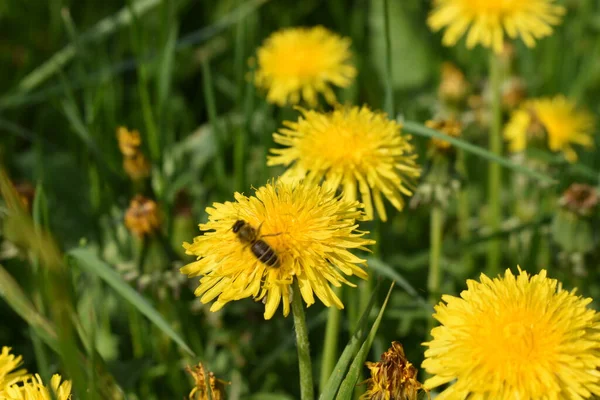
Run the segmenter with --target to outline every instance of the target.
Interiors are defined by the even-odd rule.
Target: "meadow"
[[[596,0],[302,0],[224,0],[32,1],[0,1],[0,282],[0,400],[175,399],[248,400],[585,399],[600,398],[600,39],[600,3]]]

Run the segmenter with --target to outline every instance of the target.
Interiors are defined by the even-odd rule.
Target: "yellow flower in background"
[[[188,398],[191,400],[208,400],[209,398],[208,389],[206,385],[205,375],[206,371],[203,365],[200,363],[192,369],[190,366],[186,366],[186,371],[194,378],[194,387],[190,392]],[[216,378],[213,372],[208,372],[208,377],[211,395],[213,400],[225,400],[226,396],[225,385],[230,383]]]
[[[130,131],[124,127],[119,127],[117,130],[117,136],[119,148],[123,156],[123,168],[129,177],[133,180],[138,180],[150,177],[151,167],[144,154],[141,146],[142,142],[140,134],[137,130]]]
[[[136,130],[129,131],[126,127],[117,127],[117,137],[119,148],[121,152],[124,157],[132,157],[136,155],[140,150],[141,144],[141,138],[140,133]]]
[[[520,270],[517,277],[509,271],[493,280],[482,274],[479,281],[467,280],[467,289],[458,297],[445,295],[436,307],[434,316],[442,325],[431,330],[432,340],[423,344],[428,347],[423,366],[432,377],[423,384],[428,390],[450,382],[452,384],[435,399],[439,400],[464,398],[505,400],[524,399],[584,399],[600,393],[600,315],[588,306],[593,300],[562,289],[557,280],[547,278],[545,269],[533,277]]]
[[[276,32],[266,39],[257,52],[258,66],[255,76],[256,85],[260,88],[267,90],[267,101],[282,106],[289,104],[298,104],[302,98],[310,107],[315,107],[318,102],[318,94],[322,93],[327,101],[332,104],[336,102],[336,98],[331,86],[345,87],[349,86],[356,75],[356,68],[351,64],[350,39],[342,37],[320,26],[309,28],[287,28]]]
[[[159,209],[156,202],[141,195],[137,195],[131,200],[130,205],[125,214],[124,222],[128,230],[139,237],[152,234],[159,230],[161,221]]]
[[[368,387],[367,391],[361,396],[360,400],[417,400],[419,391],[423,390],[423,386],[417,379],[417,370],[406,358],[402,345],[397,342],[392,342],[392,346],[382,355],[380,361],[375,363],[367,361],[366,365],[370,371],[371,377],[366,380]]]
[[[346,106],[329,113],[324,113],[301,109],[302,115],[297,122],[285,121],[283,129],[273,135],[275,142],[287,147],[280,149],[270,149],[272,155],[268,157],[267,166],[282,165],[289,168],[281,178],[290,180],[303,179],[312,184],[321,184],[334,190],[342,188],[344,197],[349,201],[357,200],[359,192],[369,220],[374,218],[373,203],[380,217],[384,222],[387,217],[382,197],[386,197],[396,209],[401,210],[404,205],[403,196],[411,196],[415,179],[420,176],[420,169],[417,165],[414,147],[410,142],[411,136],[402,133],[400,124],[388,118],[385,113],[375,112],[366,107],[350,107]]]
[[[40,376],[37,374],[30,379],[25,380],[22,384],[15,384],[6,388],[4,392],[0,391],[0,400],[71,400],[72,381],[65,381],[61,382],[61,376],[56,374],[51,378],[50,387],[54,393],[54,397],[50,394],[49,388],[44,385]]]
[[[479,44],[492,49],[496,54],[500,54],[503,49],[504,34],[513,39],[520,37],[528,47],[534,47],[537,39],[548,36],[552,33],[552,26],[559,24],[565,11],[564,7],[555,4],[555,0],[434,0],[434,8],[428,18],[428,24],[434,32],[446,28],[443,38],[443,45],[452,46],[467,32],[466,44],[469,49]]]
[[[27,377],[27,371],[24,369],[17,369],[23,364],[22,357],[11,354],[11,348],[9,347],[3,346],[0,355],[0,396],[2,393],[4,388],[19,380]]]
[[[333,192],[318,186],[301,182],[293,184],[278,180],[256,190],[255,196],[248,197],[235,192],[235,202],[216,203],[206,209],[209,216],[208,222],[200,225],[203,235],[194,238],[193,244],[183,243],[187,254],[198,256],[198,260],[183,267],[180,271],[190,277],[203,276],[195,293],[204,304],[216,300],[211,307],[211,311],[217,311],[230,301],[252,297],[265,303],[264,319],[271,319],[283,299],[283,315],[289,314],[291,296],[301,295],[308,307],[315,302],[315,295],[327,306],[335,306],[341,309],[343,305],[329,285],[339,287],[342,283],[355,286],[343,276],[355,275],[366,280],[367,274],[363,267],[367,262],[350,253],[351,249],[364,249],[375,242],[362,237],[368,232],[357,231],[356,221],[363,219],[364,215],[358,208],[360,203],[343,200]],[[290,293],[294,278],[298,281],[301,293]]]
[[[578,157],[572,145],[576,144],[588,148],[593,147],[593,138],[594,120],[592,115],[586,111],[578,110],[573,102],[569,101],[566,97],[560,95],[553,98],[544,98],[527,101],[518,109],[512,113],[511,118],[504,130],[504,138],[509,141],[509,149],[513,152],[524,151],[531,141],[546,142],[548,148],[554,152],[563,152],[568,162],[575,162]]]

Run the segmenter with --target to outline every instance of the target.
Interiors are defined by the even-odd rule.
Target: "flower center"
[[[463,7],[468,10],[469,10],[474,14],[480,15],[483,14],[487,14],[495,16],[512,12],[515,8],[519,8],[523,3],[527,3],[527,1],[523,2],[520,0],[464,0]]]
[[[322,47],[312,42],[302,42],[283,47],[277,53],[276,68],[273,69],[273,74],[283,77],[298,78],[308,78],[313,77],[325,70],[324,60],[330,59],[323,54]]]

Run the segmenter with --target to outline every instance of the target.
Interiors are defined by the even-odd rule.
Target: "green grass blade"
[[[185,342],[173,329],[170,325],[156,309],[143,297],[133,289],[107,264],[98,258],[90,249],[78,248],[67,253],[78,261],[77,265],[88,272],[98,276],[135,307],[163,332],[175,342],[180,347],[192,356],[196,355]]]
[[[395,282],[410,295],[423,307],[427,309],[431,308],[429,304],[407,280],[399,273],[393,268],[389,265],[385,263],[381,260],[377,258],[371,257],[367,257],[368,266],[381,275],[387,277]]]
[[[71,61],[76,53],[76,48],[74,44],[66,45],[62,50],[57,52],[49,59],[22,79],[18,86],[19,92],[28,92],[33,89],[64,68],[67,63]],[[117,13],[101,20],[91,29],[80,37],[80,44],[96,41],[101,39],[131,22],[132,16],[127,5]],[[141,0],[134,3],[132,7],[137,15],[141,15],[150,10],[161,2],[161,0]]]
[[[379,282],[373,290],[370,300],[359,321],[356,329],[341,355],[330,377],[322,391],[319,400],[328,400],[334,398],[354,357],[357,354],[367,335],[367,326],[370,312],[375,302],[378,292]]]
[[[395,282],[392,283],[376,319],[372,326],[368,336],[362,345],[358,353],[354,359],[346,377],[341,385],[338,393],[335,399],[351,399],[361,372],[380,324]]]
[[[444,140],[455,146],[475,155],[483,158],[489,161],[495,162],[516,172],[524,174],[536,179],[542,182],[556,185],[557,181],[552,177],[518,164],[506,158],[494,154],[486,149],[479,147],[460,139],[454,138],[430,128],[424,126],[418,123],[410,121],[402,121],[403,129],[414,134],[430,138],[436,138]]]

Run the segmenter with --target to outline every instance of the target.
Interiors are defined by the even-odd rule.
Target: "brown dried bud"
[[[392,342],[392,346],[381,356],[380,362],[367,362],[366,365],[370,370],[372,376],[366,382],[368,386],[367,392],[361,396],[361,400],[417,400],[419,390],[426,390],[423,386],[417,379],[417,370],[406,358],[401,344],[397,342]]]
[[[453,103],[461,102],[466,96],[468,89],[468,84],[463,73],[455,66],[447,61],[442,64],[441,74],[441,78],[438,90],[438,97],[443,101]]]
[[[27,211],[30,211],[32,206],[35,195],[35,187],[31,183],[27,182],[21,182],[13,184],[16,191],[22,203]]]
[[[593,187],[587,184],[573,183],[569,187],[563,194],[559,201],[559,205],[581,216],[588,216],[593,213],[600,202],[600,196],[597,190]]]
[[[131,201],[130,205],[125,214],[125,224],[129,231],[140,237],[154,233],[160,226],[160,219],[158,207],[155,201],[152,200],[140,195],[136,195]]]
[[[462,132],[462,125],[459,121],[452,119],[442,119],[438,120],[429,120],[425,122],[425,126],[442,132],[451,137],[456,138],[460,137]],[[431,138],[429,142],[429,146],[433,148],[439,152],[448,152],[451,148],[451,143],[443,139]]]
[[[503,83],[502,88],[502,103],[505,108],[511,110],[516,108],[525,99],[527,95],[526,86],[524,82],[521,78],[517,77],[510,77]]]
[[[138,153],[133,156],[129,157],[125,157],[123,160],[123,167],[128,176],[133,180],[138,180],[146,178],[150,175],[151,170],[151,166],[146,158],[143,153]]]

